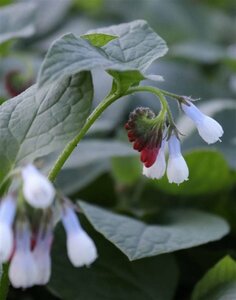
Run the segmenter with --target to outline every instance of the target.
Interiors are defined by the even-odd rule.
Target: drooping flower
[[[203,140],[209,144],[216,143],[214,142],[220,141],[220,137],[222,136],[224,132],[222,127],[217,121],[210,117],[204,114],[186,97],[183,99],[185,100],[181,105],[182,108],[185,113],[195,124],[199,133]]]
[[[74,266],[79,267],[86,265],[87,266],[91,264],[96,260],[97,256],[97,252],[96,247],[92,239],[88,235],[82,228],[76,215],[72,207],[65,205],[63,210],[62,219],[63,225],[66,231],[67,237],[67,248],[68,256],[71,262]]]
[[[8,195],[7,197],[2,200],[0,207],[0,262],[7,262],[10,257],[13,251],[14,241],[13,233],[13,229],[12,228],[15,216],[16,210],[16,201],[12,195]]]
[[[143,167],[143,175],[152,179],[159,179],[163,177],[165,173],[166,169],[165,149],[165,140],[163,140],[157,157],[155,163],[150,167],[149,168],[145,167],[145,164]]]
[[[61,209],[62,213],[61,218],[67,233],[67,243],[68,255],[73,265],[78,267],[92,264],[97,257],[97,252],[96,247],[93,241],[81,227],[79,222],[73,209],[73,204],[59,193],[56,194],[53,186],[32,164],[28,166],[12,171],[12,184],[10,187],[11,193],[1,200],[0,205],[0,263],[9,261],[10,265],[8,273],[10,281],[13,287],[18,288],[27,288],[36,285],[44,285],[49,281],[51,273],[51,258],[50,253],[53,236],[53,227],[58,219],[58,209]],[[27,215],[38,208],[35,220]],[[26,201],[32,205],[31,209],[26,205]],[[19,181],[19,174],[21,177]],[[55,202],[53,201],[55,196]],[[56,206],[56,200],[58,201]]]
[[[146,168],[150,168],[155,162],[159,152],[161,146],[162,138],[162,123],[149,108],[138,107],[130,114],[129,119],[125,126],[126,130],[127,130],[128,134],[129,141],[133,143],[133,148],[141,153],[141,160]]]
[[[9,278],[13,287],[18,288],[27,288],[33,286],[36,282],[37,271],[36,267],[35,260],[31,251],[31,242],[30,244],[31,235],[28,222],[24,221],[19,221],[17,225],[16,232],[16,248],[10,263],[9,274]]]
[[[26,200],[29,204],[36,208],[45,208],[51,205],[54,199],[55,195],[55,190],[53,186],[50,181],[37,170],[33,165],[29,164],[22,169],[23,187],[23,193]]]
[[[183,182],[184,181],[188,180],[189,172],[188,167],[181,153],[180,142],[178,138],[174,134],[169,138],[168,142],[169,152],[169,157],[167,167],[167,176],[170,183],[175,183],[179,184]]]
[[[51,228],[48,228],[44,230],[40,229],[38,234],[37,237],[35,246],[33,250],[33,256],[35,261],[36,267],[36,275],[35,284],[40,285],[44,285],[48,283],[51,275],[51,260],[50,251],[53,237],[52,230]]]

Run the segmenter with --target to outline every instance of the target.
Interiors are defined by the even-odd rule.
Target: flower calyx
[[[163,118],[155,115],[153,111],[148,108],[144,107],[137,107],[134,111],[130,113],[129,119],[125,126],[126,131],[127,129],[129,141],[133,143],[133,148],[141,153],[141,160],[147,168],[151,167],[155,162],[159,151],[161,146],[163,134]]]

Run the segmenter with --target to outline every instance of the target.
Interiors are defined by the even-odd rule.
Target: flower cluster
[[[57,196],[56,192],[51,182],[32,165],[27,165],[20,170],[20,174],[13,180],[12,191],[1,200],[0,207],[0,263],[10,262],[9,273],[9,277],[12,285],[16,288],[27,288],[36,285],[41,285],[45,284],[49,281],[51,272],[51,261],[50,252],[53,239],[53,227],[55,222],[53,213],[56,205],[60,207],[60,216],[67,235],[67,248],[68,256],[72,264],[77,267],[88,265],[94,262],[97,257],[97,252],[94,243],[81,226],[75,212],[73,204],[67,199]],[[32,212],[32,208],[37,210],[37,216],[33,221],[28,212]],[[54,201],[57,199],[61,201]]]
[[[169,182],[179,184],[187,180],[188,180],[189,172],[188,167],[184,158],[182,155],[180,141],[177,128],[172,123],[172,126],[168,126],[163,119],[162,123],[149,108],[141,108],[139,107],[132,112],[125,127],[128,132],[129,141],[133,143],[133,148],[141,153],[141,160],[143,164],[143,174],[148,177],[154,179],[159,179],[163,177],[166,171]],[[220,124],[212,118],[204,114],[192,103],[191,99],[187,97],[183,97],[180,105],[185,114],[194,122],[200,135],[204,141],[210,144],[217,142],[223,134],[223,130]],[[166,164],[165,151],[166,144],[168,144],[169,156]]]

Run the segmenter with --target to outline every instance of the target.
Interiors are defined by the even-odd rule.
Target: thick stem
[[[9,264],[7,263],[3,265],[2,273],[0,281],[0,300],[6,300],[7,298],[8,291],[9,287],[9,281],[8,274]]]
[[[67,160],[77,145],[87,132],[96,120],[109,105],[119,98],[120,98],[120,95],[115,94],[111,94],[113,95],[108,96],[102,101],[100,103],[89,116],[86,122],[78,134],[73,140],[68,143],[58,158],[56,162],[50,172],[48,176],[49,180],[54,181],[56,177]]]

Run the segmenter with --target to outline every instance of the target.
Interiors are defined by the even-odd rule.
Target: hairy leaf
[[[231,257],[227,256],[221,260],[211,269],[207,272],[204,276],[197,284],[194,289],[193,294],[191,300],[231,300],[236,299],[236,263]]]
[[[0,43],[2,43],[13,38],[20,37],[27,37],[32,35],[35,31],[34,26],[34,18],[36,7],[33,3],[17,3],[0,9]]]
[[[138,220],[133,219],[129,217],[116,214],[95,206],[80,201],[79,204],[88,219],[97,231],[104,235],[109,240],[113,243],[131,260],[139,259],[144,257],[148,257],[164,253],[172,252],[177,250],[189,248],[216,240],[221,238],[228,233],[229,229],[228,224],[222,218],[203,212],[192,210],[177,210],[168,212],[164,217],[165,222],[159,225],[155,224],[146,224]]]
[[[166,53],[167,47],[165,43],[148,25],[145,21],[139,20],[133,22],[96,30],[89,33],[101,33],[118,36],[118,38],[113,40],[101,48],[95,47],[88,41],[83,38],[77,37],[72,34],[68,34],[57,40],[49,50],[40,71],[39,78],[39,87],[45,84],[51,83],[66,75],[71,75],[80,71],[93,69],[97,67],[101,67],[106,70],[126,71],[135,70],[144,72],[152,62]]]
[[[65,78],[49,89],[43,88],[36,94],[36,86],[31,87],[23,93],[9,101],[3,104],[0,108],[0,138],[1,142],[0,155],[0,159],[2,163],[0,174],[1,178],[12,168],[24,161],[30,161],[38,157],[63,148],[67,142],[71,140],[78,132],[83,125],[87,117],[90,110],[93,93],[91,77],[90,72],[85,72]]]
[[[93,300],[125,300],[129,299],[142,300],[169,300],[173,299],[178,277],[175,261],[171,255],[163,255],[159,257],[151,258],[134,262],[129,262],[127,258],[114,246],[99,235],[93,233],[92,236],[98,249],[98,260],[88,268],[76,268],[71,265],[66,256],[65,239],[61,231],[58,231],[52,253],[53,261],[53,266],[52,277],[49,286],[50,290],[65,300],[78,300],[82,299]]]

